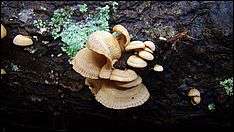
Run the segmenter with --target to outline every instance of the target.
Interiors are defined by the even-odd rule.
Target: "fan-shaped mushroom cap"
[[[99,77],[105,79],[109,79],[111,75],[112,69],[112,63],[111,65],[108,61],[101,69],[100,74],[99,72]]]
[[[188,92],[188,96],[191,97],[199,97],[200,95],[200,94],[199,90],[198,90],[194,88],[190,89],[190,91]]]
[[[123,82],[129,82],[135,80],[138,76],[135,71],[128,69],[126,70],[114,69],[111,74],[110,79],[111,80]]]
[[[114,109],[124,109],[141,105],[147,101],[150,95],[147,89],[142,83],[137,86],[133,87],[129,89],[122,89],[116,86],[110,81],[105,81],[107,82],[103,83],[102,87],[97,93],[95,97],[96,100],[106,107]]]
[[[197,97],[192,97],[191,102],[193,105],[196,105],[200,103],[201,101],[201,97],[199,96],[200,97],[195,96]]]
[[[138,55],[142,58],[146,60],[153,60],[154,58],[154,57],[151,53],[144,50],[140,51],[139,51]]]
[[[114,31],[112,32],[116,32],[120,34],[116,37],[120,45],[122,51],[124,51],[124,48],[129,44],[130,40],[130,36],[126,28],[123,26],[119,24],[117,25],[115,25],[112,30]]]
[[[87,48],[93,51],[103,55],[106,56],[110,63],[112,64],[113,59],[119,59],[121,56],[121,49],[119,45],[117,40],[116,39],[111,33],[104,31],[95,31],[97,32],[93,32],[89,37],[87,41]]]
[[[125,48],[126,51],[128,51],[136,49],[142,49],[146,46],[145,45],[142,41],[133,41],[129,43]]]
[[[93,79],[98,79],[101,68],[105,65],[106,61],[106,57],[90,50],[87,48],[83,48],[77,53],[72,62],[73,66],[73,69],[77,72],[81,74],[82,76],[87,77]]]
[[[134,80],[130,82],[118,82],[116,81],[114,82],[116,86],[125,88],[129,88],[139,85],[141,82],[142,84],[142,79],[139,75],[137,78],[137,79]]]
[[[143,68],[147,66],[147,62],[145,61],[141,58],[135,55],[133,55],[129,57],[127,61],[127,64],[130,66],[137,68]]]
[[[155,46],[153,42],[151,41],[145,41],[144,43],[146,47],[150,48],[152,51],[155,51]]]
[[[153,69],[155,70],[153,71],[158,71],[159,72],[163,71],[163,67],[160,65],[156,64]]]
[[[89,86],[89,88],[94,95],[96,95],[98,91],[99,91],[102,86],[104,80],[102,79],[94,79],[86,78],[85,81],[85,85]]]
[[[1,39],[5,37],[7,34],[7,32],[4,26],[1,24]]]
[[[16,45],[21,46],[28,46],[33,44],[33,42],[31,38],[28,36],[18,35],[13,39],[13,43]]]

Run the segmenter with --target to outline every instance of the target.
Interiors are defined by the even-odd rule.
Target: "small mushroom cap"
[[[116,86],[124,88],[129,88],[139,85],[141,82],[142,84],[142,79],[139,75],[137,78],[137,79],[134,80],[130,82],[125,83],[127,82],[118,82],[116,81],[114,82]]]
[[[103,55],[112,63],[113,60],[115,59],[119,59],[121,56],[121,49],[119,45],[117,40],[116,39],[111,33],[104,31],[95,31],[97,32],[93,32],[89,37],[87,41],[87,48],[102,55]]]
[[[142,58],[146,60],[153,60],[154,58],[154,57],[151,53],[144,50],[140,51],[139,51],[138,55]]]
[[[163,71],[163,67],[160,65],[156,64],[153,69],[155,70],[153,71],[158,71],[159,72]]]
[[[129,44],[130,40],[130,36],[126,28],[123,26],[119,24],[117,25],[115,25],[112,30],[114,31],[112,32],[116,32],[120,34],[116,37],[116,38],[120,46],[122,51],[124,51],[124,48]]]
[[[133,41],[129,43],[125,48],[126,51],[128,51],[136,49],[141,49],[142,47],[142,50],[145,46],[145,44],[141,41]]]
[[[7,32],[4,26],[1,24],[1,39],[5,37],[7,34]]]
[[[155,51],[155,44],[151,41],[145,41],[144,43],[146,47],[150,48],[152,51]]]
[[[93,79],[97,79],[99,78],[99,74],[101,69],[106,62],[106,57],[90,50],[87,48],[83,48],[78,52],[72,61],[73,67],[74,70],[82,75],[82,76],[87,77]]]
[[[123,82],[129,82],[134,80],[137,79],[138,76],[135,71],[128,69],[126,70],[114,69],[111,74],[110,79],[111,80]]]
[[[96,100],[106,107],[114,109],[124,109],[141,105],[146,102],[149,98],[150,95],[146,87],[142,83],[136,86],[129,89],[122,89],[113,84],[113,82],[109,81],[107,81],[103,83],[102,87],[97,93],[95,97]]]
[[[143,68],[147,66],[147,62],[145,61],[141,58],[135,55],[133,55],[129,57],[127,61],[127,63],[128,65],[133,67],[136,68]]]
[[[198,90],[194,88],[190,89],[190,91],[188,92],[188,96],[191,97],[200,97],[200,94],[199,90]]]
[[[148,52],[153,53],[153,52],[150,48],[146,47],[143,49]]]
[[[28,36],[18,35],[13,39],[13,43],[16,45],[21,46],[28,46],[33,44],[33,42],[31,38]]]
[[[192,97],[191,102],[193,105],[196,105],[200,103],[201,101],[201,97],[200,96],[198,97]]]

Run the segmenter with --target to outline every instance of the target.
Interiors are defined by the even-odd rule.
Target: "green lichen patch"
[[[232,96],[233,94],[233,77],[231,78],[225,79],[224,81],[220,81],[220,85],[225,89],[227,95]]]
[[[72,18],[75,8],[66,7],[66,8],[59,9],[55,10],[51,18],[47,23],[47,21],[37,20],[34,22],[34,26],[41,30],[38,32],[48,31],[47,28],[50,31],[54,39],[61,38],[61,41],[64,42],[62,46],[62,50],[67,53],[70,57],[72,57],[82,48],[83,48],[88,37],[91,33],[96,31],[98,30],[109,31],[110,8],[109,5],[103,6],[105,7],[97,7],[94,13],[89,13],[88,6],[85,4],[78,6],[81,15],[85,13],[87,17],[83,20],[78,22],[72,19]],[[116,3],[114,3],[113,6],[116,10]]]

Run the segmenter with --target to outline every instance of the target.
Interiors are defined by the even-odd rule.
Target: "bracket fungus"
[[[31,38],[30,37],[30,36],[17,35],[13,40],[13,42],[15,45],[22,46],[28,46],[33,44],[33,42]]]
[[[129,57],[127,61],[127,63],[128,65],[133,67],[136,68],[143,68],[147,66],[147,62],[145,61],[141,58],[135,55],[133,55]]]
[[[1,24],[1,39],[5,37],[7,34],[7,32],[4,26]]]
[[[94,95],[96,100],[106,107],[114,109],[124,109],[141,105],[146,102],[149,98],[150,94],[145,86],[142,82],[142,78],[134,71],[130,69],[121,70],[114,68],[114,64],[122,55],[126,50],[130,46],[135,43],[130,43],[130,39],[129,34],[126,28],[121,25],[117,25],[113,27],[113,31],[119,34],[115,35],[105,31],[97,31],[92,33],[89,37],[86,43],[86,47],[80,50],[72,60],[73,68],[75,71],[79,73],[86,78],[85,83],[89,88]],[[127,63],[131,63],[133,66],[142,68],[148,64],[143,59],[138,56],[133,55]],[[138,41],[141,46],[137,45],[140,49],[144,50],[145,46],[144,42]],[[152,57],[145,59],[151,60]],[[147,53],[151,54],[150,52],[146,51]]]

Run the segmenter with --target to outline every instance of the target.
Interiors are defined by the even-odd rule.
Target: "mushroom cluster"
[[[151,41],[144,41],[146,42],[138,41],[134,41],[130,42],[126,47],[125,50],[128,51],[134,50],[137,55],[133,55],[128,58],[127,63],[128,65],[133,67],[136,68],[143,68],[147,66],[147,62],[145,61],[150,61],[154,59],[154,56],[152,54],[154,50],[155,52],[155,46],[153,42]]]
[[[85,83],[89,88],[94,95],[96,100],[106,107],[114,109],[124,109],[141,105],[148,100],[150,95],[146,87],[142,82],[142,78],[134,71],[130,69],[118,69],[114,68],[114,64],[121,56],[125,51],[136,50],[139,52],[139,56],[132,55],[128,60],[130,64],[134,67],[144,67],[148,64],[141,58],[148,60],[153,60],[153,55],[151,54],[156,49],[153,43],[149,41],[144,42],[138,41],[134,41],[130,42],[130,37],[128,32],[126,28],[121,25],[115,25],[113,28],[113,34],[105,31],[97,31],[92,33],[87,40],[85,48],[81,49],[75,56],[72,61],[73,69],[80,74],[86,78]]]

